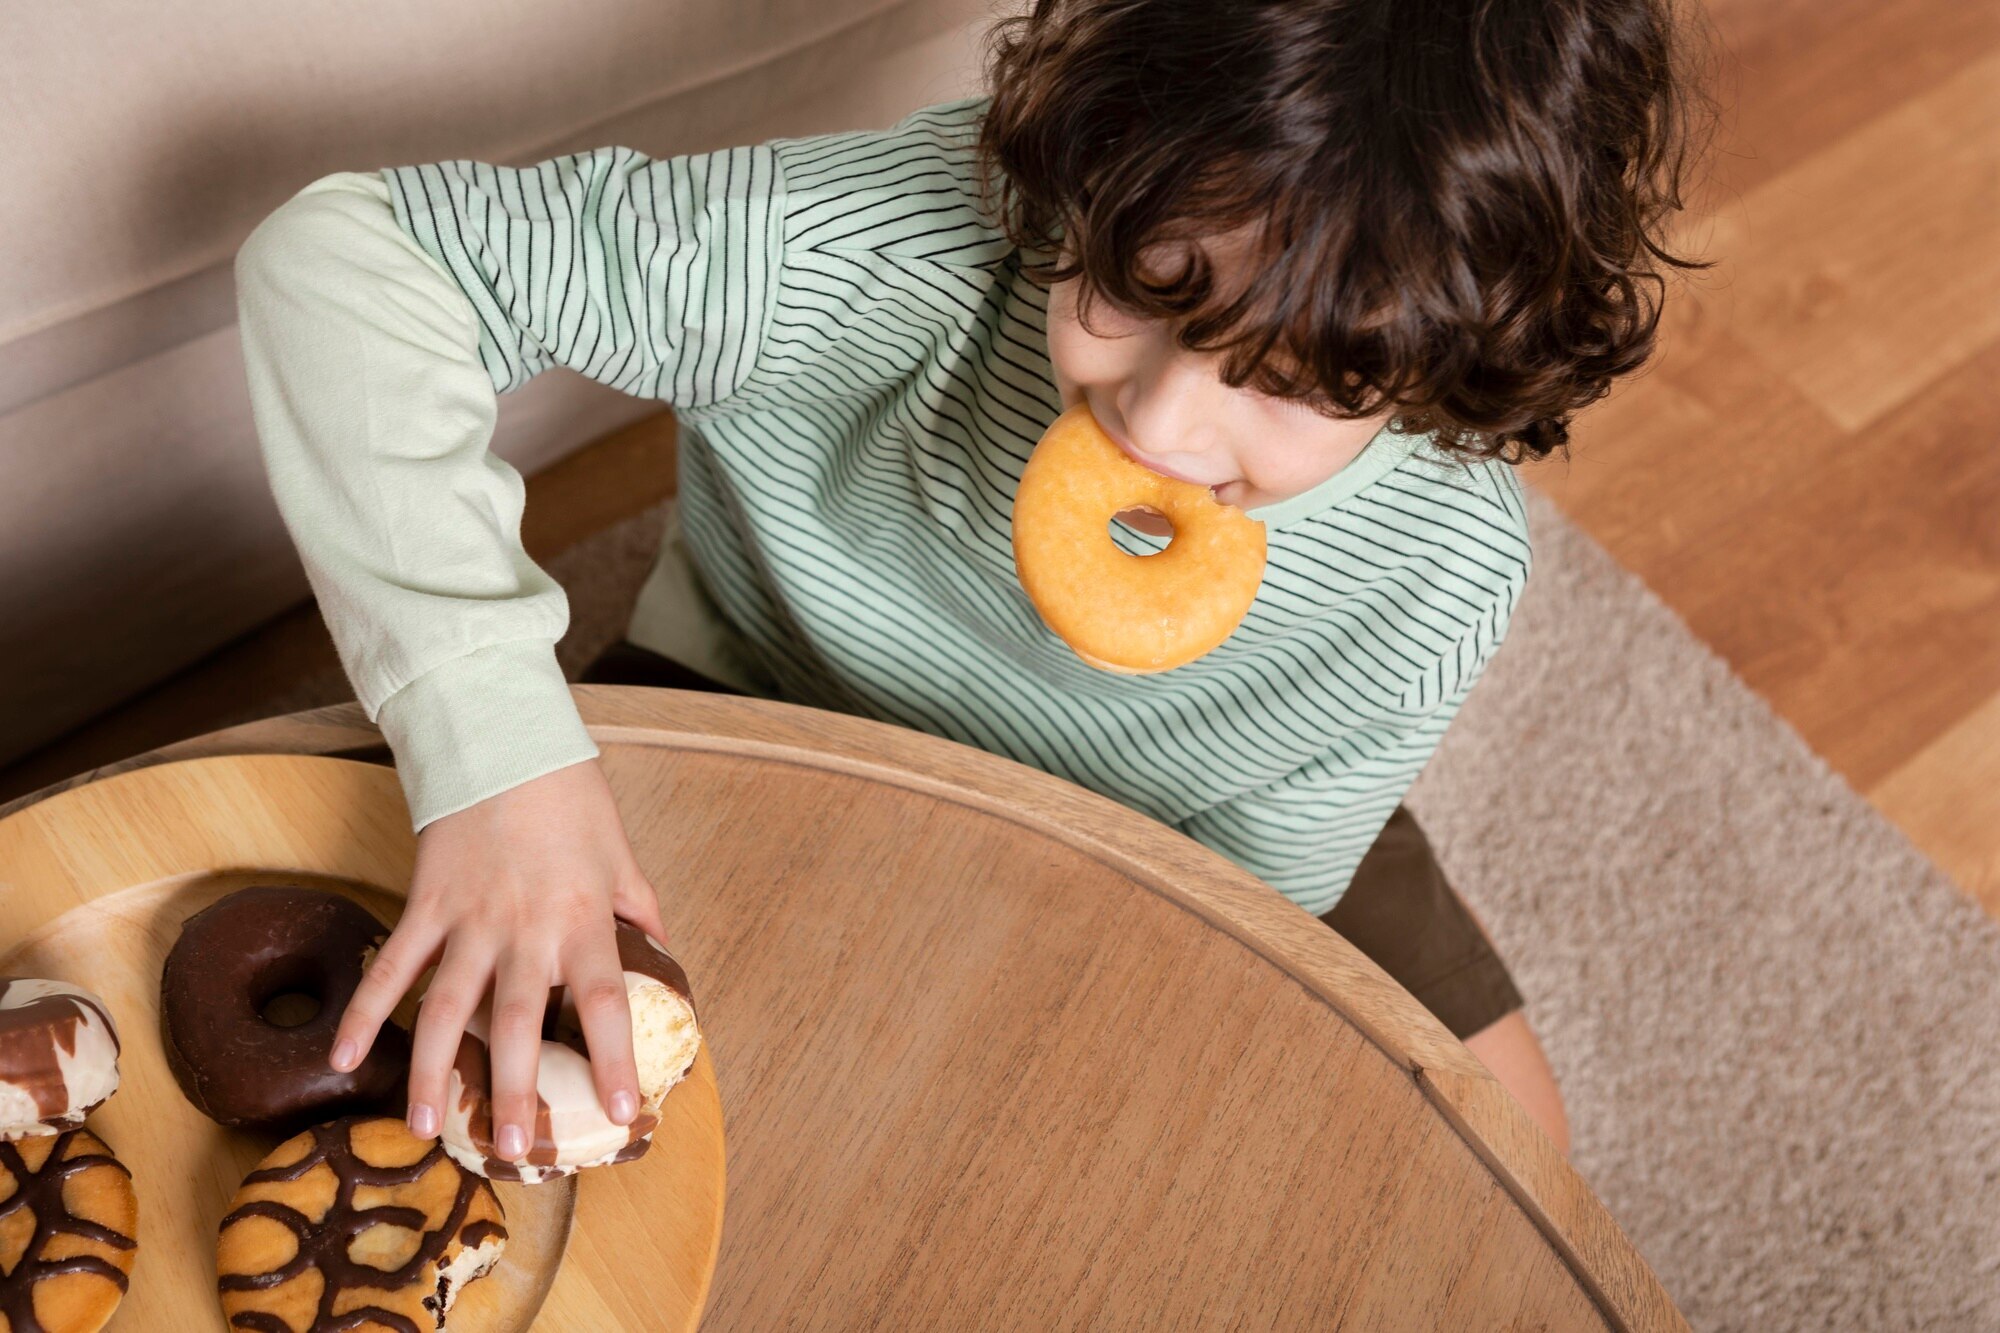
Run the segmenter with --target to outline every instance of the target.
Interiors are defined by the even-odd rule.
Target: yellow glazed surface
[[[1245,616],[1261,584],[1266,560],[1265,525],[1215,500],[1206,488],[1155,473],[1129,458],[1100,428],[1084,404],[1061,414],[1038,443],[1023,473],[1012,513],[1012,544],[1021,583],[1047,625],[1091,666],[1134,675],[1169,670],[1202,656],[1226,640]],[[1157,510],[1175,531],[1169,547],[1156,554],[1137,557],[1116,547],[1108,523],[1120,511],[1141,507]]]

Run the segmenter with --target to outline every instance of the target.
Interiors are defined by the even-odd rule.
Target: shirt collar
[[[1273,528],[1286,528],[1334,508],[1394,469],[1414,452],[1427,438],[1427,432],[1403,433],[1385,424],[1357,455],[1338,471],[1313,488],[1282,501],[1244,511],[1248,517]]]

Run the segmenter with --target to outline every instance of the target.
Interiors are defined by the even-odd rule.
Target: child
[[[1400,801],[1501,640],[1531,562],[1515,464],[1563,444],[1570,415],[1651,354],[1657,310],[1658,225],[1678,198],[1691,121],[1674,24],[1662,0],[1045,0],[995,30],[987,96],[919,110],[889,130],[815,136],[665,160],[610,146],[516,169],[463,160],[323,177],[271,214],[236,260],[248,380],[272,486],[359,699],[393,747],[419,839],[408,909],[346,1013],[331,1061],[349,1068],[427,965],[438,965],[415,1032],[408,1119],[432,1136],[463,1024],[492,988],[494,1097],[501,1155],[520,1157],[532,1119],[537,1029],[550,985],[574,987],[606,1111],[624,1123],[638,1108],[613,915],[667,938],[552,650],[568,623],[565,595],[521,550],[522,479],[488,451],[498,397],[555,364],[674,407],[682,427],[676,512],[621,647],[596,673],[726,688],[893,721],[1006,755],[1105,793],[1206,843],[1345,933],[1433,1009],[1566,1148],[1560,1098],[1504,969]],[[1046,630],[1019,586],[1010,551],[1010,502],[1029,449],[1063,408],[1078,402],[1140,463],[1197,482],[1266,523],[1271,557],[1259,599],[1228,643],[1177,671],[1136,678],[1092,670]],[[1135,553],[1166,545],[1157,523],[1136,512],[1115,539]]]

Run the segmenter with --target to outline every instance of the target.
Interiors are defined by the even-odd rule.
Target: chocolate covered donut
[[[87,1115],[109,1098],[119,1085],[119,1039],[104,1003],[89,991],[60,981],[24,978],[0,978],[0,1140],[55,1134],[82,1124]]]
[[[366,1059],[352,1072],[335,1072],[327,1062],[342,1013],[362,978],[366,956],[387,936],[387,928],[361,906],[340,895],[293,886],[258,886],[234,892],[188,919],[163,968],[161,1002],[164,1045],[175,1078],[193,1106],[222,1125],[287,1131],[340,1112],[387,1106],[408,1075],[409,1034],[393,1023],[384,1024]],[[317,1002],[317,1011],[297,1025],[283,1026],[267,1017],[264,1009],[276,997],[295,994]]]
[[[550,1008],[538,1062],[536,1113],[525,1158],[520,1163],[498,1157],[494,1142],[488,1046],[489,1014],[485,1006],[469,1021],[450,1075],[441,1137],[446,1151],[465,1168],[494,1179],[538,1183],[569,1175],[581,1168],[631,1161],[646,1153],[664,1096],[683,1079],[698,1054],[700,1039],[688,978],[676,960],[642,931],[621,921],[617,925],[617,944],[627,990],[641,1105],[631,1125],[612,1122],[598,1099],[584,1038],[568,988],[560,988]]]

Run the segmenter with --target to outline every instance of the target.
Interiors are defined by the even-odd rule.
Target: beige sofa
[[[79,2],[17,10],[0,61],[0,227],[10,256],[0,276],[0,764],[31,750],[302,601],[308,589],[261,474],[234,323],[233,254],[258,221],[306,183],[331,171],[464,157],[517,165],[610,142],[662,156],[793,134],[887,123],[914,107],[974,92],[992,0],[489,0],[479,5],[300,0],[273,6],[207,2],[150,7]],[[558,367],[503,400],[494,448],[530,473],[618,425],[659,410]]]

